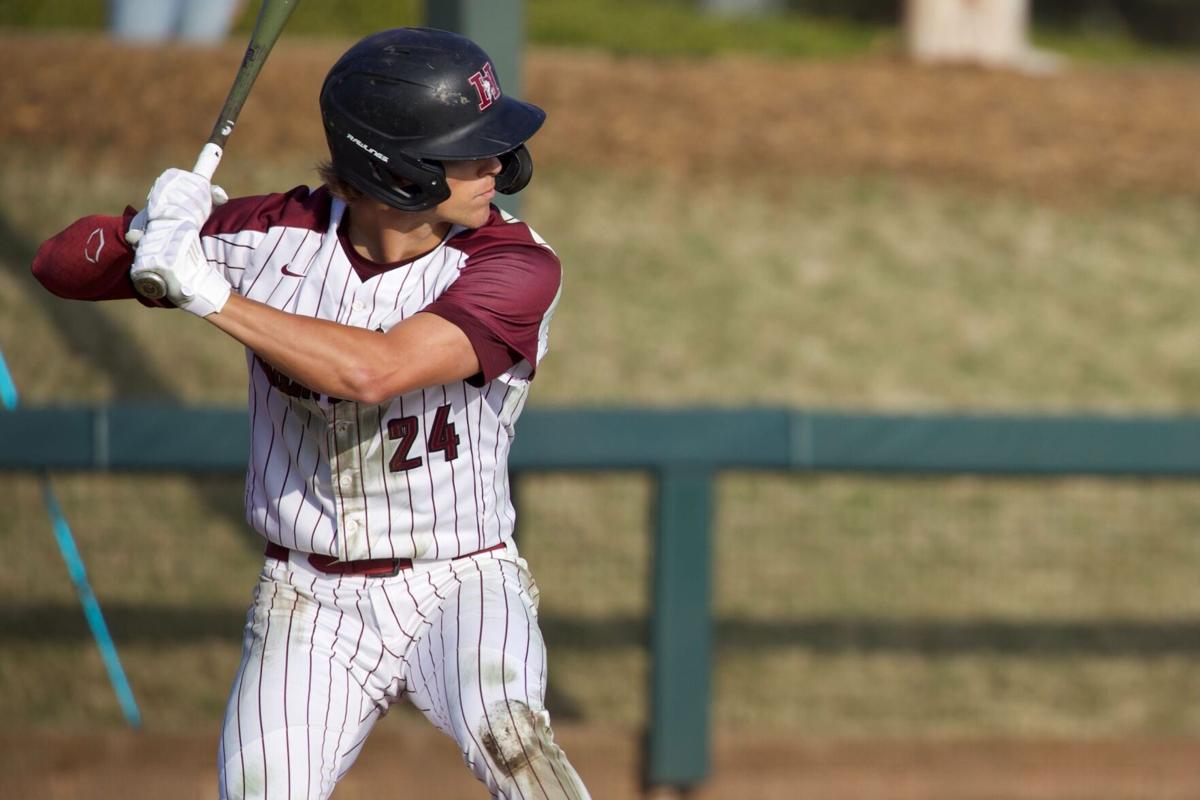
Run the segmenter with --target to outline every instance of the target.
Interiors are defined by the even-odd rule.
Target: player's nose
[[[502,168],[502,164],[499,157],[495,156],[480,160],[479,174],[481,177],[498,175]]]

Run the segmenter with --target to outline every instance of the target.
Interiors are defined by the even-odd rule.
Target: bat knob
[[[134,286],[137,292],[142,296],[151,300],[157,300],[166,296],[167,292],[167,288],[166,281],[159,275],[152,273],[148,273],[138,276],[134,281]]]

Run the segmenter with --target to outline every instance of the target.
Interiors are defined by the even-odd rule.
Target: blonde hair
[[[320,178],[329,188],[333,195],[347,202],[358,200],[364,197],[363,193],[339,175],[334,169],[331,161],[326,160],[317,164],[316,170]]]

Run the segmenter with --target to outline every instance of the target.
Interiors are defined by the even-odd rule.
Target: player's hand
[[[196,173],[171,167],[157,178],[148,195],[146,210],[149,220],[169,219],[190,221],[197,227],[201,227],[211,214],[213,205],[221,205],[229,199],[223,188],[214,185],[206,178]]]
[[[160,175],[149,192],[147,205],[135,215],[125,236],[127,243],[136,248],[144,235],[146,226],[151,219],[169,219],[190,221],[198,227],[202,226],[211,214],[212,207],[227,202],[228,196],[224,189],[198,174],[172,167]]]
[[[159,276],[166,283],[166,297],[177,306],[201,317],[218,312],[223,308],[231,292],[231,288],[225,277],[207,261],[200,243],[198,226],[188,220],[152,219],[147,226],[136,253],[130,276],[135,281],[149,273]]]

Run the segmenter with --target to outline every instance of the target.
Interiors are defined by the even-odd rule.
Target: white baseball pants
[[[374,723],[398,700],[406,697],[438,728],[455,739],[469,768],[495,797],[540,800],[590,797],[576,772],[554,742],[544,702],[546,671],[545,647],[536,620],[537,591],[524,562],[509,548],[460,559],[417,563],[393,577],[329,576],[314,569],[303,554],[293,552],[287,562],[267,558],[246,621],[242,659],[227,708],[218,757],[220,797],[235,800],[255,798],[325,799],[353,763]]]

